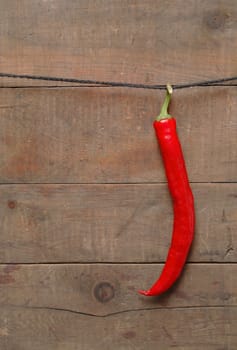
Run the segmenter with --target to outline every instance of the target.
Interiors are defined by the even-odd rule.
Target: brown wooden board
[[[166,257],[171,240],[173,215],[171,202],[166,184],[134,185],[25,185],[0,185],[0,217],[1,227],[0,262],[79,262],[163,262]],[[194,242],[189,260],[193,262],[235,262],[237,258],[236,254],[237,224],[237,184],[192,184],[195,199],[196,213],[196,226]]]
[[[185,273],[179,283],[165,296],[158,298],[147,298],[140,296],[136,292],[138,288],[148,286],[161,271],[161,265],[150,264],[120,265],[80,265],[76,264],[50,265],[1,265],[0,270],[0,303],[1,307],[0,324],[0,344],[3,349],[16,349],[18,342],[23,350],[33,349],[110,349],[112,343],[114,348],[133,349],[144,349],[144,343],[148,349],[221,349],[235,350],[237,343],[236,333],[237,311],[237,264],[190,264],[186,266]]]
[[[28,350],[43,350],[47,349],[54,350],[79,350],[95,349],[102,350],[119,349],[132,350],[136,349],[143,350],[145,346],[151,350],[161,349],[208,350],[236,350],[237,343],[236,334],[237,310],[233,307],[188,308],[182,309],[149,310],[125,313],[104,318],[93,317],[67,312],[62,312],[55,310],[5,307],[1,309],[0,320],[2,325],[1,329],[0,344],[3,350],[13,350],[17,349]]]
[[[106,80],[159,83],[190,81],[236,74],[237,39],[236,41],[237,17],[236,0],[209,1],[203,0],[190,0],[186,3],[182,0],[171,1],[161,0],[112,0],[90,0],[70,1],[66,0],[48,1],[37,1],[21,0],[21,6],[18,0],[1,0],[0,5],[1,21],[0,48],[0,61],[1,71],[23,73],[76,77]],[[19,85],[47,84],[39,82],[10,80],[5,82],[1,80],[1,84],[14,86]]]
[[[152,123],[160,108],[165,93],[103,88],[93,89],[88,88],[62,89],[0,89],[0,182],[9,183],[53,183],[63,183],[156,182],[165,181],[164,171],[153,128]],[[232,182],[237,181],[236,161],[237,157],[237,128],[236,117],[237,113],[236,90],[225,88],[214,90],[210,89],[205,90],[197,89],[177,92],[173,100],[172,112],[177,119],[178,129],[187,164],[190,180],[197,182],[211,181]]]
[[[28,264],[24,265],[14,264],[0,265],[0,305],[34,308],[49,308],[62,309],[97,316],[107,316],[132,310],[152,308],[170,308],[232,306],[237,306],[237,264],[228,263],[224,264],[194,264],[190,263],[186,265],[184,273],[174,287],[161,297],[144,297],[137,293],[138,289],[148,289],[161,273],[163,264],[93,264]]]
[[[161,157],[152,125],[164,98],[164,92],[123,88],[72,87],[68,84],[30,80],[0,78],[0,265],[0,282],[0,350],[145,350],[237,350],[237,254],[237,186],[237,111],[236,88],[192,88],[175,91],[170,108],[171,114],[177,118],[177,125],[195,198],[196,218],[195,240],[181,279],[168,293],[159,298],[148,299],[137,294],[137,289],[150,287],[162,270],[171,239],[173,214]],[[145,0],[85,0],[71,1],[65,0],[37,1],[0,0],[0,72],[154,84],[190,82],[236,75],[237,39],[237,9],[235,0],[191,0],[187,1]]]

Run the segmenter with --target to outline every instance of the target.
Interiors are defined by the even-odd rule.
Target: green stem
[[[166,119],[171,118],[171,116],[168,112],[168,109],[171,98],[172,91],[172,87],[169,85],[167,85],[166,96],[159,115],[156,119],[158,121],[163,120],[161,119]]]

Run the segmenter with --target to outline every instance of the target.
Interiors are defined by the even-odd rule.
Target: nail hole
[[[16,201],[12,200],[9,200],[8,202],[8,206],[10,209],[14,209],[16,206]]]

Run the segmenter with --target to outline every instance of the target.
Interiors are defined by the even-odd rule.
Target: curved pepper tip
[[[138,293],[140,293],[142,295],[149,296],[150,295],[149,290],[147,291],[143,290],[139,290]]]

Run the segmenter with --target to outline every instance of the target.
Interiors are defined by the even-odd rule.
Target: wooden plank
[[[67,265],[9,265],[1,266],[1,277],[0,300],[1,309],[0,320],[0,344],[3,349],[69,350],[80,349],[111,349],[111,343],[114,349],[144,349],[144,343],[150,349],[176,349],[195,350],[202,349],[213,350],[222,349],[235,350],[237,345],[236,329],[237,315],[237,264],[189,264],[182,279],[171,292],[160,298],[147,298],[137,295],[136,291],[139,287],[148,285],[161,270],[161,265],[123,265],[82,265]]]
[[[209,182],[205,184],[193,184],[197,214],[195,242],[183,275],[170,292],[159,298],[147,299],[137,294],[138,288],[149,288],[160,273],[168,250],[172,227],[172,211],[171,202],[165,183],[165,177],[151,122],[158,113],[164,93],[155,91],[104,88],[26,89],[5,89],[4,86],[31,86],[58,85],[44,82],[0,79],[0,220],[1,224],[0,263],[12,263],[0,266],[0,348],[4,350],[68,350],[109,349],[144,350],[144,343],[148,349],[207,350],[236,350],[237,300],[237,264],[237,250],[235,246],[237,231],[236,189],[237,125],[235,118],[237,110],[236,91],[232,88],[204,89],[191,89],[175,93],[170,111],[177,117],[179,133],[192,182]],[[1,71],[83,78],[147,83],[186,82],[236,74],[237,14],[235,0],[203,1],[189,0],[184,7],[182,1],[148,0],[142,1],[124,0],[34,1],[1,0],[0,5],[1,17],[0,60]],[[214,184],[210,182],[236,182],[232,184]]]
[[[105,0],[84,0],[67,2],[67,0],[49,1],[35,1],[21,0],[21,7],[18,0],[1,0],[0,5],[1,18],[0,57],[1,71],[87,78],[105,80],[111,80],[156,83],[176,82],[196,80],[207,78],[231,75],[236,73],[237,40],[236,21],[237,16],[235,0],[206,1],[202,0],[189,0],[183,7],[183,1],[147,0],[130,1],[124,0],[109,1]],[[22,81],[11,81],[5,84],[22,85]],[[32,85],[35,83],[27,80],[26,85]]]
[[[93,89],[88,88],[62,89],[0,89],[1,106],[0,111],[0,183],[33,183],[63,183],[154,182],[165,181],[164,172],[153,129],[152,123],[160,108],[164,93],[112,89],[106,88]],[[236,142],[237,136],[237,125],[236,121],[237,107],[235,90],[228,89],[210,90],[193,89],[178,92],[174,95],[172,111],[178,120],[178,130],[183,147],[190,179],[196,182],[216,181],[227,182],[237,182],[236,164],[237,154]]]
[[[135,350],[133,349],[144,350],[144,344],[151,350],[161,349],[170,350],[198,350],[202,349],[209,350],[236,350],[237,345],[236,332],[237,313],[236,309],[223,308],[171,310],[151,310],[127,313],[106,318],[88,317],[81,315],[53,310],[35,310],[25,308],[2,308],[0,316],[1,328],[0,344],[2,349],[13,350],[17,349],[28,350],[74,350],[78,349],[83,350],[93,349],[98,350],[110,350],[112,345],[113,349]]]
[[[0,262],[4,263],[45,262],[164,262],[166,257],[171,238],[173,217],[172,206],[166,184],[139,185],[0,185],[0,215],[1,229]],[[236,240],[237,236],[237,184],[192,184],[195,198],[196,214],[196,228],[195,239],[189,261],[194,262],[237,262]]]
[[[159,277],[163,264],[157,264],[33,264],[19,265],[21,264],[0,265],[0,306],[7,306],[37,308],[51,308],[71,310],[80,313],[98,316],[105,316],[133,310],[152,308],[170,308],[201,307],[230,306],[237,306],[237,264],[194,264],[188,263],[185,268],[183,275],[171,290],[158,298],[146,298],[137,293],[138,289],[151,287],[151,284]]]

